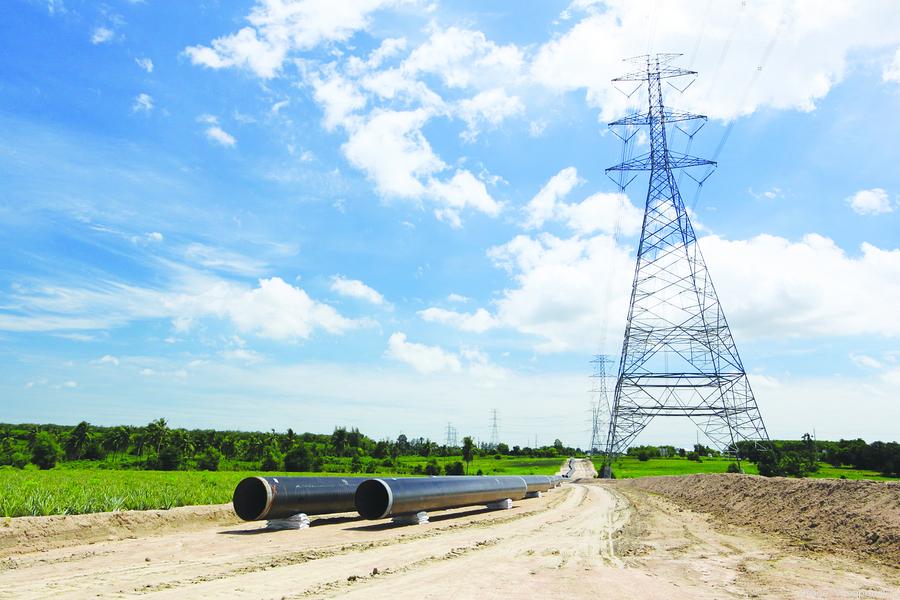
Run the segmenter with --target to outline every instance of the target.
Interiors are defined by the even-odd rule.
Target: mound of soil
[[[19,517],[0,520],[0,558],[15,554],[47,550],[77,543],[91,543],[136,537],[173,530],[188,531],[218,523],[236,523],[240,521],[234,513],[231,504],[180,507],[167,510],[126,511],[76,515],[60,515],[40,517]]]
[[[683,476],[650,477],[616,482],[621,485],[659,494],[690,510],[710,513],[727,522],[737,525],[754,527],[765,532],[779,534],[810,549],[818,549],[864,557],[898,568],[900,553],[900,482],[858,481],[854,480],[769,478],[736,474],[707,474]]]

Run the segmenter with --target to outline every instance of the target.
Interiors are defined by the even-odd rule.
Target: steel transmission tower
[[[457,447],[457,431],[455,427],[453,427],[451,423],[448,422],[446,432],[446,440],[445,445],[450,448]]]
[[[492,408],[490,441],[489,444],[491,448],[496,448],[499,442],[499,430],[497,413],[497,409],[493,409]]]
[[[697,74],[671,65],[679,54],[658,54],[628,60],[637,69],[612,81],[646,85],[649,101],[648,111],[629,115],[610,124],[610,128],[649,126],[650,151],[607,169],[607,174],[649,170],[650,176],[643,226],[637,256],[629,310],[607,438],[605,476],[609,476],[609,463],[622,453],[655,416],[688,416],[717,448],[724,451],[735,450],[735,442],[769,440],[755,399],[674,177],[673,170],[706,165],[715,166],[714,162],[669,150],[666,137],[676,127],[684,132],[691,123],[704,124],[706,117],[664,107],[662,81]]]
[[[612,364],[609,356],[597,354],[590,362],[594,365],[594,370],[591,376],[592,381],[591,392],[592,398],[591,403],[592,429],[591,440],[588,448],[590,454],[596,454],[602,451],[604,441],[602,437],[607,431],[610,409],[607,381],[608,372],[607,365]]]

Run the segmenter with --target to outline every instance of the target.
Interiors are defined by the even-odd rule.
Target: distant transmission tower
[[[693,72],[670,65],[679,54],[659,54],[628,59],[636,70],[612,81],[647,85],[649,104],[647,112],[638,112],[609,124],[613,127],[650,126],[650,151],[606,170],[610,172],[650,171],[650,176],[643,227],[639,246],[626,328],[607,439],[604,476],[609,476],[610,464],[656,416],[688,416],[719,450],[734,451],[736,442],[744,440],[768,440],[767,432],[673,175],[674,169],[702,166],[716,163],[669,150],[666,138],[677,128],[692,138],[707,117],[663,107],[662,80],[697,75]],[[700,123],[689,133],[689,123]]]
[[[608,356],[597,354],[590,362],[595,366],[591,376],[592,381],[591,390],[591,407],[592,427],[591,440],[588,447],[590,454],[597,454],[602,452],[604,443],[603,436],[607,430],[610,412],[610,408],[607,381],[608,370],[606,366],[612,363]]]
[[[445,445],[451,448],[457,446],[457,431],[455,427],[453,427],[451,423],[448,422],[446,432],[446,441]]]
[[[489,443],[491,448],[496,448],[499,443],[499,430],[497,413],[497,409],[492,409],[491,422],[491,426],[490,441]]]

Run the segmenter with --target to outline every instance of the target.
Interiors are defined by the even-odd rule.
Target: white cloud
[[[98,364],[111,364],[118,367],[120,361],[117,357],[110,355],[105,355],[97,360]]]
[[[525,110],[524,102],[517,96],[509,96],[503,88],[496,88],[481,92],[471,98],[460,101],[458,107],[459,114],[469,127],[460,136],[467,141],[473,141],[477,138],[480,126],[485,123],[493,127],[500,125],[505,119],[523,114]]]
[[[234,348],[225,350],[222,353],[222,357],[227,360],[236,361],[246,364],[257,364],[265,360],[264,356],[257,352],[246,348]]]
[[[459,353],[449,352],[438,346],[430,346],[418,343],[408,342],[405,333],[395,332],[390,336],[385,356],[389,358],[409,365],[421,374],[434,375],[441,373],[465,373],[474,379],[492,386],[496,380],[507,378],[509,372],[491,362],[487,354],[476,348],[462,347]]]
[[[366,106],[366,98],[357,89],[355,85],[339,74],[332,71],[325,80],[317,76],[312,79],[311,83],[313,87],[315,100],[323,107],[325,113],[324,126],[328,131],[332,131],[339,126],[350,127],[355,123],[350,117],[356,112]]]
[[[895,307],[900,305],[900,250],[885,250],[863,243],[860,256],[849,256],[831,240],[812,233],[795,242],[764,234],[748,240],[729,241],[713,235],[702,238],[700,244],[725,312],[739,342],[744,339],[867,335],[900,336],[900,316]],[[635,260],[625,247],[617,246],[610,235],[559,237],[545,233],[532,237],[521,235],[507,243],[490,249],[488,255],[497,267],[507,270],[515,285],[503,290],[492,315],[483,308],[471,314],[435,308],[420,312],[422,318],[473,331],[491,326],[507,327],[536,337],[535,349],[540,352],[595,351],[600,342],[618,344],[624,324]]]
[[[848,54],[853,50],[894,46],[900,43],[900,3],[862,0],[825,4],[811,0],[754,2],[750,8],[737,3],[706,3],[683,1],[655,3],[626,0],[610,0],[598,8],[589,8],[572,27],[539,49],[530,68],[534,80],[555,91],[584,90],[589,104],[601,109],[601,117],[606,121],[624,112],[626,98],[612,87],[609,80],[630,70],[620,58],[696,47],[699,24],[704,24],[700,47],[692,65],[688,56],[677,64],[700,71],[700,78],[679,101],[679,107],[704,113],[714,118],[729,119],[764,108],[811,110],[846,74]],[[646,43],[648,27],[654,32],[649,47]],[[635,40],[645,40],[638,52]],[[652,15],[654,25],[648,24],[648,13]]]
[[[387,0],[346,0],[337,3],[324,0],[259,0],[246,18],[250,25],[241,29],[236,33],[217,38],[208,46],[199,45],[186,48],[186,52],[193,63],[215,69],[233,67],[251,69],[258,77],[271,78],[278,74],[289,52],[297,50],[308,50],[324,42],[348,40],[355,32],[367,28],[371,13],[385,6],[396,5],[402,2]]]
[[[623,193],[596,193],[577,204],[560,204],[558,208],[560,216],[571,230],[583,234],[587,234],[595,232],[614,233],[618,232],[630,236],[639,232],[643,221],[643,211],[632,204],[628,196]]]
[[[882,74],[883,80],[887,82],[888,81],[896,82],[900,83],[900,48],[898,48],[895,53],[891,62],[884,67]]]
[[[761,235],[745,241],[729,241],[716,236],[704,237],[700,243],[730,323],[744,337],[777,337],[833,335],[900,335],[900,314],[895,308],[900,305],[900,250],[884,250],[867,243],[862,244],[860,256],[850,256],[830,239],[816,234],[810,234],[795,242],[775,236]]]
[[[153,73],[154,65],[151,59],[146,57],[142,58],[136,58],[135,61],[138,66],[142,69],[148,73]]]
[[[850,353],[849,357],[856,365],[871,369],[881,369],[884,365],[876,359],[866,355]]]
[[[452,178],[446,181],[440,181],[434,178],[429,181],[428,192],[429,196],[436,200],[442,208],[436,210],[436,215],[440,220],[449,219],[455,223],[456,228],[460,225],[459,212],[470,207],[489,216],[497,216],[501,210],[501,205],[492,198],[488,192],[484,183],[476,178],[472,173],[466,170],[457,170]]]
[[[380,194],[402,198],[419,199],[425,194],[426,188],[420,180],[444,169],[446,165],[436,156],[421,129],[430,116],[427,110],[420,109],[411,111],[397,111],[375,110],[367,121],[352,133],[342,149],[350,163],[364,171],[374,182]]]
[[[541,228],[547,220],[552,219],[556,211],[557,204],[565,198],[580,182],[575,167],[566,167],[552,177],[532,199],[525,208],[527,217],[524,226],[529,229]]]
[[[552,177],[525,207],[526,218],[523,225],[527,229],[538,229],[551,220],[564,222],[572,231],[582,234],[598,232],[632,235],[639,231],[643,217],[643,211],[633,205],[624,193],[595,193],[579,203],[565,203],[564,200],[581,181],[574,167],[567,167]]]
[[[448,294],[447,301],[455,303],[460,303],[464,304],[469,302],[470,298],[466,297],[466,296],[455,293]]]
[[[224,147],[234,147],[236,143],[236,139],[217,125],[213,125],[205,130],[205,134],[207,138]]]
[[[433,74],[439,77],[445,86],[452,88],[478,87],[483,88],[495,87],[498,82],[514,81],[520,75],[524,62],[522,51],[514,45],[501,46],[487,39],[483,32],[450,27],[446,29],[433,28],[427,41],[413,50],[401,66],[401,70],[410,77],[422,74]]]
[[[94,29],[91,38],[91,43],[95,45],[105,43],[113,40],[115,36],[114,32],[110,29],[102,26]]]
[[[251,276],[260,274],[266,270],[267,266],[264,262],[242,255],[220,247],[214,247],[199,243],[191,243],[185,248],[184,255],[190,262],[201,265],[207,268],[225,272]]]
[[[601,235],[585,238],[578,236],[566,239],[542,233],[535,238],[521,235],[507,243],[490,249],[488,255],[496,266],[505,269],[516,283],[515,287],[505,289],[497,303],[496,318],[502,325],[536,337],[535,349],[541,352],[555,352],[571,350],[596,351],[604,330],[609,329],[608,341],[615,338],[627,311],[628,286],[633,270],[633,259],[625,248],[616,246],[611,236]]]
[[[143,320],[170,319],[177,330],[183,333],[189,331],[199,320],[215,318],[228,320],[240,332],[277,340],[309,339],[316,331],[337,334],[374,324],[370,319],[348,319],[331,306],[312,299],[302,288],[290,285],[278,277],[259,280],[255,288],[174,265],[169,265],[181,276],[166,289],[158,290],[102,281],[79,287],[40,286],[34,289],[20,289],[18,293],[4,299],[6,306],[13,308],[20,314],[0,313],[0,330],[17,331],[41,331],[107,329]]]
[[[164,235],[159,232],[150,232],[146,234],[146,238],[150,241],[157,242],[162,242],[164,239]]]
[[[132,108],[132,112],[150,112],[154,107],[153,101],[152,97],[145,93],[140,93],[135,99]]]
[[[436,346],[428,346],[423,344],[408,342],[405,333],[395,332],[389,337],[388,348],[385,355],[390,358],[408,364],[421,373],[429,374],[447,370],[457,372],[463,368],[459,357]]]
[[[360,299],[375,305],[385,305],[385,298],[377,291],[358,280],[347,279],[340,275],[336,275],[332,277],[331,290],[343,296]]]
[[[857,191],[853,196],[846,199],[853,211],[860,215],[875,215],[893,212],[894,208],[886,191],[880,188],[873,188],[873,189]]]
[[[482,308],[477,309],[474,313],[464,313],[435,307],[431,307],[416,313],[425,321],[446,324],[458,329],[478,333],[482,333],[499,325],[497,319],[486,310]]]
[[[290,104],[290,100],[284,100],[276,102],[272,105],[270,109],[270,113],[275,114],[279,114],[280,110],[284,108]]]

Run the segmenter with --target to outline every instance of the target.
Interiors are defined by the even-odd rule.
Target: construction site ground
[[[900,598],[900,566],[893,547],[900,542],[900,484],[865,482],[847,495],[840,480],[828,486],[798,490],[805,482],[722,475],[604,482],[581,478],[535,498],[517,501],[509,511],[474,507],[431,513],[428,525],[396,526],[388,520],[362,521],[351,515],[314,517],[309,529],[270,531],[261,523],[240,523],[226,506],[191,507],[162,511],[10,519],[0,523],[0,598],[95,598],[99,597],[198,598],[503,598],[517,597],[586,598]],[[744,510],[741,517],[729,516],[722,507],[741,502],[745,508],[758,487],[774,498],[769,507]],[[800,511],[813,519],[804,528],[781,526],[791,515],[766,516],[767,511],[787,512]],[[576,477],[591,474],[588,465],[576,465]],[[873,540],[866,548],[854,548],[852,539]],[[852,498],[866,506],[840,507]],[[841,536],[841,526],[855,532]]]

